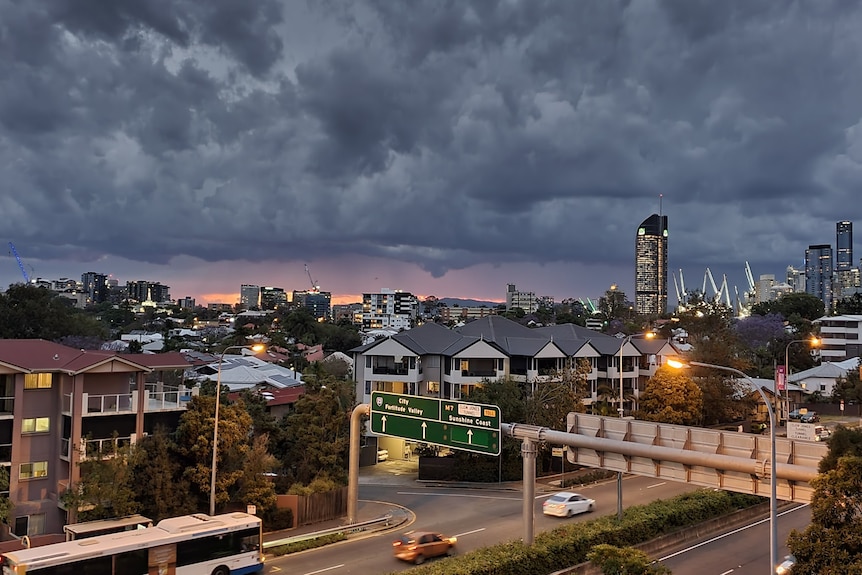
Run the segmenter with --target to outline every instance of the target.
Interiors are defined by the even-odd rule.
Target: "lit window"
[[[48,473],[48,461],[42,461],[40,462],[24,463],[19,466],[19,478],[20,480],[36,478],[47,477]]]
[[[35,374],[25,374],[24,385],[24,389],[50,389],[52,386],[52,373],[37,373]]]
[[[39,433],[48,432],[50,428],[50,418],[46,417],[41,417],[39,418],[26,418],[22,420],[22,433]]]

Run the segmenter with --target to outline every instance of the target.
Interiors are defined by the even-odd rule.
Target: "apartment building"
[[[393,290],[383,287],[379,293],[363,293],[361,324],[364,330],[389,328],[394,329],[409,329],[414,325],[418,311],[418,300],[412,293],[399,290]]]
[[[826,316],[816,319],[814,323],[819,325],[822,341],[820,352],[822,361],[829,361],[834,362],[862,356],[862,315],[842,315],[838,316]]]
[[[586,360],[591,368],[587,378],[589,389],[585,404],[590,405],[598,401],[618,402],[621,382],[624,414],[637,408],[637,402],[646,382],[667,359],[679,355],[668,340],[626,340],[602,334],[576,325],[568,324],[531,329],[503,317],[490,315],[452,330],[431,322],[353,349],[357,400],[369,404],[373,391],[461,400],[469,397],[475,389],[490,381],[509,378],[534,386],[550,381],[581,359]],[[392,445],[396,452],[404,446]],[[613,390],[613,395],[604,395],[608,390]]]
[[[62,526],[74,518],[59,499],[63,493],[80,479],[80,462],[102,451],[109,453],[119,445],[132,444],[161,425],[174,429],[192,391],[183,385],[182,372],[191,365],[178,353],[154,354],[118,354],[113,352],[81,350],[42,340],[0,340],[0,464],[8,468],[10,477],[9,496],[13,504],[10,521],[11,531],[18,536],[62,532]]]

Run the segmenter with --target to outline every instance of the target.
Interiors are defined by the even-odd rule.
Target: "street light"
[[[787,397],[789,402],[789,388],[787,385],[790,376],[789,367],[789,350],[792,344],[797,343],[808,343],[812,347],[818,347],[822,341],[816,337],[813,337],[809,339],[799,339],[790,341],[786,346],[785,351],[784,376],[785,390],[787,390]],[[776,399],[780,406],[780,390],[776,383]],[[786,411],[789,411],[789,403],[788,405]]]
[[[674,360],[668,360],[666,364],[676,368],[682,368],[687,366],[694,366],[705,367],[730,372],[747,381],[750,386],[758,391],[767,408],[770,419],[770,496],[770,573],[771,575],[778,564],[777,510],[777,485],[776,462],[776,417],[771,403],[761,387],[741,371],[730,367],[692,361],[685,363]]]
[[[630,342],[633,338],[642,337],[649,339],[654,337],[656,333],[650,332],[636,334],[631,334],[625,337],[622,342],[619,349],[619,405],[618,409],[619,417],[622,419],[624,415],[624,389],[623,366],[623,350],[626,344]],[[617,481],[617,493],[618,497],[617,516],[618,520],[622,520],[623,511],[622,494],[622,488],[623,472],[618,472]]]
[[[217,380],[215,398],[214,427],[213,434],[213,445],[211,475],[210,498],[210,508],[209,512],[210,516],[215,516],[216,494],[216,481],[217,467],[219,410],[221,386],[221,380],[222,366],[225,354],[232,349],[251,349],[257,352],[262,351],[266,347],[262,344],[256,344],[254,345],[239,345],[229,346],[224,349],[219,358],[217,373]]]

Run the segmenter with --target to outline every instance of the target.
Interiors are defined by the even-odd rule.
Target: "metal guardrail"
[[[388,514],[378,518],[356,523],[344,525],[319,531],[263,543],[262,547],[265,550],[297,542],[310,540],[327,535],[345,532],[351,533],[365,530],[366,527],[382,524],[389,526],[393,518],[393,514]]]

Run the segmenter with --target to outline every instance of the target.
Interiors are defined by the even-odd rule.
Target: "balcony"
[[[126,414],[136,414],[138,409],[138,399],[137,390],[130,393],[97,395],[84,393],[82,400],[85,407],[85,416],[92,416]],[[162,386],[163,391],[156,391],[147,387],[146,392],[145,412],[185,410],[191,397],[196,394],[196,390],[184,387],[172,387]],[[63,413],[71,414],[72,397],[69,393],[63,396]]]
[[[102,458],[108,458],[117,455],[121,449],[130,446],[133,442],[132,436],[126,437],[115,437],[103,439],[85,440],[81,455],[81,460],[90,459],[94,459],[101,455]]]
[[[10,443],[8,444],[0,444],[0,464],[6,463],[10,463],[12,458],[12,444]]]
[[[495,369],[469,369],[467,370],[461,370],[461,377],[496,377],[497,373]]]
[[[372,369],[372,373],[376,375],[408,375],[408,367],[401,365],[393,365],[375,365]]]

